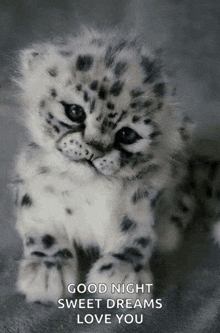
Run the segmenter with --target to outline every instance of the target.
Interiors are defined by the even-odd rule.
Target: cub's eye
[[[86,114],[84,110],[80,105],[76,104],[68,104],[64,102],[61,102],[61,103],[64,107],[66,116],[71,120],[74,122],[79,123],[85,122],[84,121],[86,117]]]
[[[132,144],[136,142],[140,139],[142,139],[142,137],[132,129],[128,127],[122,127],[116,134],[115,139],[116,143],[120,143],[125,144],[127,145]]]

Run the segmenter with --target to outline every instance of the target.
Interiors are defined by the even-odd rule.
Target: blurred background
[[[125,30],[134,30],[142,34],[147,44],[153,47],[163,47],[165,59],[168,63],[168,70],[171,78],[177,87],[177,99],[179,103],[179,108],[194,118],[197,123],[196,133],[199,138],[220,141],[220,11],[220,1],[214,0],[105,0],[1,0],[0,9],[0,43],[1,47],[0,58],[0,137],[1,144],[0,185],[1,220],[0,228],[0,250],[7,247],[7,251],[14,251],[20,243],[14,229],[14,219],[12,211],[12,204],[7,185],[10,179],[10,173],[12,162],[19,145],[24,138],[23,129],[16,120],[19,109],[15,96],[15,89],[10,80],[16,70],[16,57],[18,50],[27,46],[34,41],[47,39],[57,35],[61,36],[75,31],[83,24],[99,27],[107,26],[111,27],[118,26]]]

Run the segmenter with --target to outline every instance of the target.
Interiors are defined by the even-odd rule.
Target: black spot
[[[127,111],[125,111],[123,110],[117,121],[117,125],[127,114]]]
[[[107,124],[107,127],[114,129],[115,129],[116,125],[114,122],[109,121]]]
[[[151,124],[151,119],[148,118],[144,120],[144,123],[148,125],[150,122]]]
[[[30,54],[34,57],[38,56],[39,54],[39,52],[33,52]]]
[[[57,98],[57,93],[55,89],[51,89],[51,96],[55,98],[56,96]]]
[[[69,57],[73,55],[73,52],[71,51],[60,50],[59,52],[62,56],[67,57]]]
[[[58,262],[56,263],[56,267],[59,271],[62,267],[62,266],[60,262]]]
[[[151,106],[153,102],[150,100],[146,100],[148,101],[143,102],[142,106],[143,104],[143,107],[145,107],[147,108]]]
[[[90,258],[91,259],[96,261],[97,260],[100,258],[100,248],[97,246],[88,246],[90,247],[86,248],[86,253]]]
[[[137,116],[133,116],[132,121],[134,123],[138,122],[140,119],[141,118]]]
[[[111,255],[119,260],[124,261],[128,261],[128,259],[124,254],[120,253],[116,253],[116,254]]]
[[[72,215],[73,213],[72,209],[68,208],[65,208],[65,210],[68,215]]]
[[[118,114],[116,113],[109,113],[108,116],[109,118],[113,118]]]
[[[114,110],[115,105],[113,103],[109,102],[107,102],[107,108],[111,110]]]
[[[171,222],[175,223],[179,228],[182,228],[183,227],[182,222],[180,217],[176,216],[171,216],[170,220],[171,218]]]
[[[141,152],[136,152],[136,157],[143,157],[145,155]]]
[[[142,258],[143,256],[143,255],[137,248],[131,247],[127,247],[126,249],[125,247],[124,254],[129,257]]]
[[[117,63],[115,68],[114,71],[114,72],[116,76],[120,76],[124,74],[127,68],[127,63],[123,61],[121,61]]]
[[[49,119],[53,119],[54,117],[49,111],[48,114]]]
[[[64,250],[60,250],[54,254],[54,257],[58,257],[62,259],[66,259],[73,258],[73,256],[71,252],[67,249],[62,249]]]
[[[34,255],[38,257],[46,257],[46,254],[42,252],[36,251],[35,251],[30,254],[33,255]]]
[[[130,95],[132,98],[136,98],[140,96],[144,93],[143,91],[137,88],[135,89],[134,89],[130,91]]]
[[[181,211],[185,212],[189,211],[189,209],[180,199],[178,202],[178,206]]]
[[[60,133],[60,130],[58,126],[56,125],[54,125],[53,128],[54,129],[56,133]]]
[[[154,62],[156,61],[151,61],[147,56],[143,56],[142,58],[141,65],[143,68],[146,75],[147,75],[143,83],[153,83],[156,79],[160,77],[160,75],[161,75],[159,66]]]
[[[157,108],[159,110],[163,107],[163,103],[161,102],[159,102]]]
[[[107,95],[107,91],[103,85],[102,85],[99,90],[98,94],[99,98],[105,100]]]
[[[89,100],[88,92],[86,91],[84,91],[84,96],[83,97],[85,102],[88,102]]]
[[[46,103],[45,102],[43,99],[41,102],[40,100],[40,108],[44,108]]]
[[[48,234],[44,235],[42,238],[42,242],[45,248],[48,248],[54,245],[55,243],[55,238],[52,236]]]
[[[128,247],[124,249],[123,253],[119,253],[113,254],[113,257],[117,258],[117,259],[122,261],[126,261],[130,263],[132,263],[132,265],[136,265],[134,267],[135,270],[135,267],[139,266],[140,260],[142,260],[144,256],[137,248],[133,247]]]
[[[127,41],[123,39],[124,40],[120,40],[119,44],[118,42],[117,45],[115,46],[115,50],[118,52],[122,51],[128,44],[128,42]],[[131,41],[131,43],[130,46],[132,43]]]
[[[152,132],[150,135],[149,133],[149,138],[153,139],[162,134],[162,132],[160,131],[156,131]]]
[[[113,266],[113,263],[111,263],[101,266],[100,271],[106,270],[110,270]]]
[[[132,201],[134,204],[140,201],[145,198],[147,198],[149,194],[148,191],[140,189],[139,189],[133,194],[132,199]]]
[[[26,242],[26,246],[30,246],[35,244],[35,239],[32,237],[28,237],[27,241]]]
[[[114,83],[113,84],[110,89],[110,94],[114,95],[112,96],[117,96],[121,93],[123,86],[123,82],[119,81],[117,81]]]
[[[58,73],[56,68],[51,68],[47,70],[50,76],[55,77],[56,77]]]
[[[144,56],[143,56],[141,61],[141,65],[146,73],[149,74],[147,73],[151,72],[154,66],[153,60],[152,62],[149,58],[150,57]]]
[[[76,89],[77,91],[81,91],[82,89],[82,85],[80,84],[78,85],[76,85]]]
[[[23,197],[21,202],[21,206],[25,206],[28,207],[32,206],[32,200],[28,194],[26,193]]]
[[[43,166],[39,168],[39,173],[42,174],[48,173],[50,169],[47,167]]]
[[[115,59],[115,51],[112,46],[109,46],[106,52],[105,56],[104,61],[106,68],[110,68],[112,65]]]
[[[132,231],[136,228],[136,224],[134,220],[131,219],[126,216],[125,216],[122,221],[120,225],[122,233],[123,232]]]
[[[151,154],[147,154],[147,159],[150,160],[154,158],[154,155],[150,153]]]
[[[107,118],[105,118],[102,123],[102,128],[101,129],[103,134],[105,132],[105,128],[109,126],[108,125],[109,122]]]
[[[159,191],[158,191],[154,198],[151,200],[150,205],[151,203],[151,208],[154,208],[156,205],[158,200],[162,194],[164,190],[163,189]]]
[[[165,83],[158,83],[154,85],[153,92],[155,93],[156,97],[162,97],[164,96],[166,92],[166,88]]]
[[[44,262],[45,266],[49,269],[57,265],[56,264],[55,262],[45,261]]]
[[[145,248],[149,245],[150,241],[150,238],[142,237],[140,239],[139,237],[136,241],[137,244],[144,248]]]
[[[93,99],[90,105],[90,114],[92,114],[94,110],[95,106],[95,99]]]
[[[127,165],[130,161],[133,155],[134,154],[123,149],[121,149],[121,166],[120,164],[121,168],[122,168]]]
[[[135,102],[134,102],[130,104],[131,109],[132,108],[136,108],[137,107],[137,103]]]
[[[98,88],[98,84],[99,84],[98,80],[93,80],[95,81],[92,81],[89,87],[91,90],[96,91]]]
[[[96,117],[96,121],[100,121],[102,118],[102,114],[101,113]]]
[[[183,140],[185,141],[189,139],[190,137],[187,132],[185,128],[183,127],[181,127],[178,129],[182,139]]]
[[[30,142],[28,146],[32,148],[39,148],[38,144],[35,142],[31,142],[31,144]]]
[[[79,55],[76,62],[76,69],[80,71],[84,71],[84,72],[88,71],[91,67],[93,63],[93,57],[90,55]]]
[[[140,264],[139,264],[135,266],[134,269],[135,272],[140,272],[143,268],[144,266]]]

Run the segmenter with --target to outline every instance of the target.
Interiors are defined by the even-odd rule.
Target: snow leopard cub
[[[175,185],[181,173],[181,155],[183,151],[183,127],[170,101],[169,91],[160,62],[139,40],[114,33],[103,33],[87,31],[77,37],[69,38],[64,42],[50,43],[39,43],[20,53],[20,75],[17,79],[17,83],[21,89],[21,98],[23,102],[23,119],[31,138],[19,156],[16,169],[18,194],[17,199],[18,213],[17,228],[23,240],[24,248],[24,256],[19,268],[18,290],[26,295],[28,301],[56,302],[59,298],[68,296],[67,285],[71,283],[80,283],[78,271],[78,261],[75,245],[79,245],[86,249],[92,246],[99,247],[99,258],[92,266],[86,277],[86,283],[105,283],[109,290],[101,297],[150,297],[150,294],[111,294],[111,283],[153,283],[149,263],[156,241],[156,234],[154,226],[154,209],[156,201],[164,190]],[[178,228],[168,218],[164,237],[171,235],[168,247],[174,247],[179,237]],[[180,166],[174,171],[175,162]]]

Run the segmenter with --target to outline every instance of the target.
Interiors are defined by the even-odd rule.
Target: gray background
[[[35,41],[50,38],[57,35],[66,35],[79,28],[81,24],[87,24],[101,28],[106,25],[111,27],[118,26],[126,30],[136,30],[142,34],[148,45],[155,47],[163,47],[165,60],[168,64],[168,70],[172,80],[177,86],[177,99],[179,103],[178,108],[183,110],[194,118],[197,124],[196,133],[198,138],[211,140],[209,147],[215,147],[216,141],[220,143],[220,37],[220,2],[216,0],[116,0],[24,0],[1,0],[0,7],[0,43],[1,47],[0,58],[0,141],[1,145],[0,182],[0,202],[1,206],[0,229],[0,271],[2,280],[6,281],[1,292],[1,299],[13,293],[14,273],[10,271],[10,261],[19,257],[21,249],[20,241],[14,229],[13,201],[8,186],[12,166],[16,151],[25,138],[22,128],[18,121],[19,107],[16,97],[16,89],[11,82],[11,78],[16,71],[16,59],[17,51]],[[184,256],[187,265],[195,266],[194,262],[203,261],[204,254],[197,258],[203,247],[202,242],[193,255],[189,254]],[[210,257],[206,264],[213,268],[216,264],[209,260],[214,257],[207,243],[205,252],[209,251]],[[202,292],[204,286],[200,283],[196,290],[194,286],[190,295],[195,295]],[[204,316],[202,312],[198,320],[201,326]],[[187,296],[183,308],[188,309]],[[203,332],[198,329],[195,322],[194,332]],[[208,316],[215,312],[208,311]],[[176,307],[171,314],[175,315]],[[215,303],[219,305],[218,298]],[[214,304],[212,299],[209,304]],[[205,273],[211,271],[205,269]],[[219,283],[215,274],[217,284]]]

